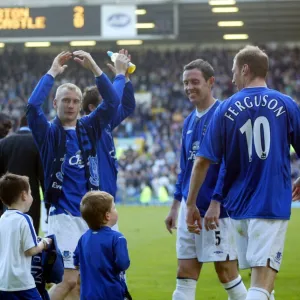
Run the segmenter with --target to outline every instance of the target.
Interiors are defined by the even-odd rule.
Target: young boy
[[[33,200],[31,193],[28,177],[8,173],[0,178],[0,199],[8,208],[0,218],[0,300],[17,300],[21,299],[28,300],[42,299],[37,290],[33,276],[31,274],[31,258],[48,247],[51,243],[51,239],[43,239],[38,243],[31,217],[25,214],[29,210]]]
[[[120,233],[111,229],[117,222],[118,218],[118,214],[116,210],[113,197],[109,193],[98,191],[87,192],[81,201],[80,210],[83,218],[87,223],[90,228],[80,239],[74,254],[74,265],[80,268],[81,292],[81,300],[119,300],[130,299],[122,272],[128,269],[130,262],[128,252],[126,238]]]

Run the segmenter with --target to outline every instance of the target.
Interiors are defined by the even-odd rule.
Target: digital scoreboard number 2
[[[84,16],[84,7],[80,6],[77,6],[73,8],[73,25],[74,27],[80,29],[78,28],[83,28],[84,26],[85,21]]]

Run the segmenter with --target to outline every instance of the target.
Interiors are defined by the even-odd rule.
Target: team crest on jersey
[[[196,154],[199,149],[200,145],[200,142],[199,141],[195,141],[192,145],[192,150],[189,151],[189,155],[188,160],[192,160],[194,161],[196,157]]]
[[[71,258],[71,252],[66,250],[62,252],[62,253],[64,260],[67,260]]]
[[[281,252],[277,252],[276,256],[275,257],[275,262],[280,263],[282,258],[282,253]]]

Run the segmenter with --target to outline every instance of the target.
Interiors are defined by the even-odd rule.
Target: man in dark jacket
[[[12,122],[10,118],[7,114],[0,112],[0,140],[7,136],[9,132],[12,127]]]
[[[8,172],[20,175],[24,175],[29,177],[30,185],[33,198],[33,203],[28,213],[33,219],[34,226],[37,233],[39,232],[40,216],[40,207],[41,203],[40,192],[40,185],[43,190],[43,172],[39,154],[31,133],[28,127],[26,118],[24,115],[20,121],[20,129],[15,133],[5,138],[0,141],[0,176]],[[3,209],[0,206],[0,211]]]

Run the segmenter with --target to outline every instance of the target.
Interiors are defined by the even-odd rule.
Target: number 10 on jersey
[[[255,149],[257,155],[260,159],[265,160],[268,156],[270,148],[270,125],[268,120],[265,116],[261,116],[254,120],[253,126],[250,118],[245,123],[240,129],[241,133],[246,135],[247,149],[248,147],[249,162],[252,162],[252,157],[253,141]]]

